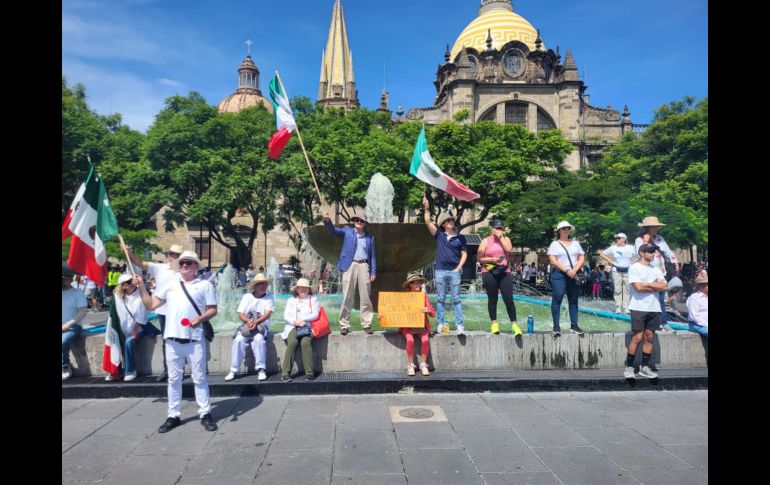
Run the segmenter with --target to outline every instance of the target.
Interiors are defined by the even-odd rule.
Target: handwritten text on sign
[[[422,292],[380,292],[379,297],[378,310],[381,327],[412,328],[421,328],[424,326],[425,314],[421,312],[425,305],[425,294]]]

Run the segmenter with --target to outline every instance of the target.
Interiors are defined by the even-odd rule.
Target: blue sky
[[[144,132],[152,123],[166,97],[198,90],[213,106],[237,88],[236,70],[246,53],[245,39],[252,39],[252,57],[261,71],[260,88],[266,96],[268,82],[276,69],[280,71],[289,96],[302,95],[316,99],[322,50],[325,45],[333,0],[244,1],[136,0],[64,0],[62,4],[62,72],[71,84],[79,82],[86,86],[89,105],[100,114],[121,113],[125,124]],[[547,49],[559,46],[563,57],[570,47],[582,76],[587,73],[588,92],[594,106],[621,108],[628,103],[634,123],[649,123],[657,106],[690,95],[700,99],[708,95],[708,0],[647,0],[643,2],[620,0],[514,0],[514,10],[539,29]],[[360,102],[366,107],[376,109],[383,86],[383,62],[392,111],[400,104],[406,109],[431,105],[436,92],[433,83],[438,63],[444,61],[444,50],[477,15],[479,0],[343,0]]]

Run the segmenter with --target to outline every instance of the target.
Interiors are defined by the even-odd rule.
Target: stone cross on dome
[[[247,55],[250,56],[251,45],[254,43],[249,39],[248,39],[244,42],[247,46]]]

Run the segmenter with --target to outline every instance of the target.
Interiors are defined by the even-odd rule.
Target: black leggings
[[[513,299],[513,279],[510,272],[497,277],[488,272],[482,274],[482,281],[488,297],[488,311],[490,320],[497,321],[497,313],[498,290],[500,290],[511,322],[517,321],[516,314],[516,308]]]

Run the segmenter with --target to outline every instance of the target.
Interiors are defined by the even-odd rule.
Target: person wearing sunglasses
[[[150,296],[141,280],[137,278],[143,304],[151,311],[166,304],[166,325],[164,333],[165,349],[169,375],[167,388],[168,398],[168,418],[159,429],[159,433],[166,433],[180,424],[183,373],[185,362],[189,362],[201,424],[209,431],[217,430],[217,425],[211,415],[210,396],[206,370],[206,361],[207,351],[204,340],[204,322],[214,317],[217,313],[217,299],[215,287],[207,280],[197,275],[200,261],[196,253],[191,251],[184,251],[178,258],[179,272],[174,280],[165,285],[159,287],[154,295]]]
[[[585,253],[578,240],[569,239],[570,232],[574,231],[574,227],[568,221],[561,221],[556,228],[557,239],[551,243],[547,251],[551,266],[551,275],[552,295],[551,310],[553,322],[553,336],[558,338],[561,334],[560,329],[560,322],[561,304],[566,293],[569,304],[569,314],[571,326],[571,332],[581,336],[585,335],[578,325],[578,301],[580,290],[577,280],[578,272],[585,263]]]
[[[122,246],[121,249],[127,251],[130,261],[134,264],[142,268],[142,271],[147,273],[155,279],[157,288],[161,288],[176,277],[178,269],[178,259],[183,251],[183,246],[175,244],[171,245],[167,253],[167,263],[162,263],[146,262],[134,254],[130,246]],[[164,305],[154,310],[157,316],[161,327],[161,334],[165,332],[166,318],[166,307]],[[163,372],[157,377],[157,382],[161,382],[166,381],[168,377],[165,346],[165,340],[162,347],[163,360]]]
[[[627,243],[627,237],[625,233],[621,232],[615,234],[615,243],[600,253],[600,258],[608,262],[612,269],[612,278],[614,289],[615,313],[628,313],[628,305],[630,300],[630,296],[628,278],[628,272],[634,253],[634,248]]]

